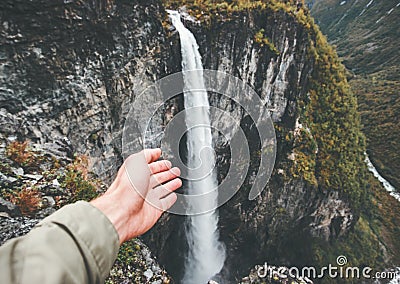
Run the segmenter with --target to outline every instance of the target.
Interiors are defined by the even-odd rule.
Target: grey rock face
[[[22,236],[29,232],[39,221],[38,219],[32,219],[24,217],[10,218],[0,217],[0,245],[1,245],[8,240],[17,237]]]
[[[7,201],[0,197],[0,212],[4,212],[5,213],[11,217],[20,217],[21,215],[20,209],[15,205],[8,201]]]
[[[2,60],[0,64],[0,102],[2,134],[28,138],[37,143],[43,144],[66,137],[71,141],[74,151],[87,154],[92,158],[93,170],[107,179],[116,169],[120,161],[121,136],[124,120],[129,110],[131,101],[146,85],[164,74],[167,63],[165,57],[165,35],[160,20],[164,16],[158,2],[151,1],[140,3],[136,1],[103,1],[108,5],[89,2],[84,4],[56,1],[50,5],[47,1],[35,0],[28,4],[23,1],[1,2],[0,7],[2,11],[0,30],[2,47],[0,53]]]
[[[343,236],[350,228],[353,222],[354,217],[352,212],[347,203],[339,198],[337,192],[331,192],[326,199],[322,200],[315,210],[315,211],[310,215],[316,219],[310,224],[312,236],[321,237],[328,241],[330,238]]]

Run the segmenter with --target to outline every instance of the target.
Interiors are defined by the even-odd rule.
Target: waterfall
[[[184,105],[186,110],[187,142],[188,154],[187,165],[189,169],[188,174],[188,194],[204,194],[217,188],[218,184],[214,170],[215,160],[210,123],[208,98],[204,83],[202,62],[195,37],[183,24],[180,19],[180,14],[176,11],[168,11],[172,22],[180,36],[182,59],[182,70],[184,81]],[[202,284],[207,282],[222,269],[225,258],[225,248],[219,240],[218,223],[218,216],[216,210],[198,215],[188,217],[185,232],[189,247],[184,266],[183,284]],[[218,194],[216,190],[206,199],[209,204],[217,204]],[[189,205],[198,208],[210,208],[202,202],[191,201]],[[190,70],[195,72],[186,72]]]

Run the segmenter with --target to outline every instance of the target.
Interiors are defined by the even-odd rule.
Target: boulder
[[[18,217],[22,216],[21,212],[19,208],[19,207],[8,201],[7,201],[0,197],[0,212],[4,212],[8,214],[11,217]]]

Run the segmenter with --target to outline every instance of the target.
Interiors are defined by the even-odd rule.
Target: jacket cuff
[[[103,282],[108,275],[117,256],[119,248],[119,237],[114,226],[108,218],[98,209],[89,203],[83,201],[79,201],[73,204],[67,205],[62,208],[43,220],[41,223],[54,223],[60,225],[69,231],[73,238],[78,241],[80,246],[85,246],[85,250],[89,250],[98,269],[98,272]]]

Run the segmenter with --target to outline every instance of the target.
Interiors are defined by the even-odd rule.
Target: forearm
[[[116,257],[119,246],[119,239],[114,227],[107,217],[96,208],[85,202],[79,202],[72,205],[66,206],[42,221],[26,236],[12,240],[0,247],[0,283],[102,283],[107,276]]]

